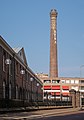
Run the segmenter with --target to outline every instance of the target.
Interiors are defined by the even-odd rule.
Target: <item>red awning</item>
[[[61,92],[51,92],[51,94],[56,96],[61,94],[59,93]]]
[[[65,90],[69,90],[69,86],[62,86],[62,89]]]
[[[65,92],[67,93],[62,93],[63,96],[69,96],[69,93]]]
[[[49,85],[45,86],[44,85],[44,90],[48,90],[51,89],[51,86]]]
[[[60,92],[56,92],[56,95],[60,95]]]
[[[60,90],[60,86],[54,86],[53,84],[52,89],[53,90]]]

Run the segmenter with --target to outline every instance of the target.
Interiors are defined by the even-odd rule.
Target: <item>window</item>
[[[79,81],[82,83],[84,83],[84,80]]]
[[[60,80],[57,80],[57,83],[60,83]]]
[[[52,83],[60,83],[60,80],[52,80]]]
[[[11,82],[9,85],[9,99],[11,99]]]
[[[75,83],[78,84],[80,82],[77,80],[75,80]]]
[[[6,55],[4,51],[3,58],[3,71],[7,70],[6,69],[5,61],[6,59]]]
[[[22,56],[22,53],[20,51],[20,56]]]
[[[74,84],[74,80],[71,80],[71,83]]]
[[[84,86],[81,86],[81,90],[84,90]]]
[[[66,80],[66,83],[70,83],[70,81],[68,80]]]
[[[57,81],[56,80],[52,80],[52,83],[57,83]]]
[[[73,89],[77,91],[78,91],[78,86],[72,86],[71,89]]]
[[[65,80],[61,80],[62,83],[65,83]]]
[[[6,93],[5,88],[5,82],[3,82],[3,97],[5,100],[5,91]]]
[[[18,62],[16,62],[16,74],[18,74]]]
[[[16,99],[18,99],[18,86],[16,86]]]
[[[12,73],[12,66],[13,65],[9,64],[9,75],[13,74]]]
[[[51,83],[51,80],[44,80],[44,83]]]

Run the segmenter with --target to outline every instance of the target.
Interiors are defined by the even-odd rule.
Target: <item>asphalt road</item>
[[[33,120],[84,120],[84,113],[78,113],[76,114],[65,115],[59,116],[49,116],[41,118],[37,118]]]

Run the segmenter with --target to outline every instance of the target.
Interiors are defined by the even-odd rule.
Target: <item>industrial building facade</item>
[[[43,85],[41,81],[40,80],[28,66],[26,59],[25,52],[24,53],[24,48],[16,48],[12,49],[6,41],[0,36],[0,100],[14,100],[19,102],[25,100],[27,102],[38,101],[36,100],[41,101],[42,101],[43,97],[42,86]]]
[[[84,78],[77,78],[73,77],[75,78],[69,77],[57,77],[51,78],[47,76],[49,75],[45,74],[38,74],[37,76],[42,80],[43,84],[44,98],[44,100],[47,99],[48,96],[48,100],[50,100],[55,99],[59,101],[60,100],[66,101],[69,100],[70,94],[70,90],[74,90],[73,89],[77,92],[78,90],[80,93],[80,98],[83,103],[84,101]]]

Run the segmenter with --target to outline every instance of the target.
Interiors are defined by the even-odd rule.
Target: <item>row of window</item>
[[[23,100],[24,99],[29,100],[31,97],[30,98],[31,94],[32,94],[32,96],[34,92],[32,91],[25,90],[24,87],[22,90],[21,86],[19,89],[18,86],[16,86],[16,91],[15,89],[16,93],[15,99],[19,99]],[[12,91],[11,82],[8,87],[5,83],[4,81],[3,83],[3,98],[6,99],[6,98],[11,99],[12,97]],[[41,91],[38,91],[38,94],[39,96],[42,95]],[[37,95],[37,90],[36,93]],[[31,92],[32,92],[32,93],[31,93]]]
[[[62,83],[71,84],[69,83],[74,84],[78,84],[79,82],[79,80],[61,80]]]
[[[69,84],[71,83],[72,84],[78,84],[79,82],[79,80],[44,80],[44,83],[52,83],[50,82],[55,83],[61,83],[59,82]],[[81,83],[84,83],[84,80],[82,80]]]
[[[52,83],[60,83],[60,80],[52,80]],[[51,83],[51,80],[44,80],[44,83]]]

